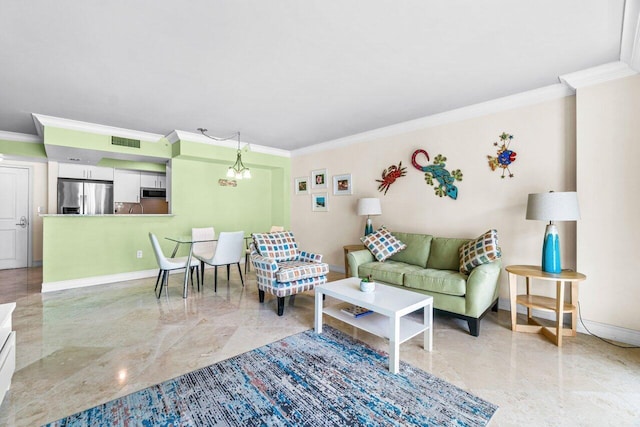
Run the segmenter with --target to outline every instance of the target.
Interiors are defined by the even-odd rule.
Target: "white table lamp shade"
[[[382,215],[381,208],[380,199],[376,198],[362,198],[358,200],[357,212],[359,216],[368,215]]]
[[[580,219],[580,214],[576,192],[549,192],[543,193],[528,194],[528,199],[526,215],[526,219],[532,220],[553,221],[574,221]]]

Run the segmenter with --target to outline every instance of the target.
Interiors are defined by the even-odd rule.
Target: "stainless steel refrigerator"
[[[113,182],[109,181],[93,181],[73,179],[66,179],[58,178],[58,214],[71,214],[90,215],[113,214]]]

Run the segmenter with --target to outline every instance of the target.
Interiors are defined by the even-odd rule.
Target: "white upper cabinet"
[[[95,180],[114,181],[114,169],[112,168],[77,164],[63,163],[59,163],[58,168],[58,176],[61,178],[67,178],[86,179]]]
[[[127,203],[136,203],[140,202],[141,173],[137,171],[124,170],[116,169],[114,175],[114,202]]]
[[[147,172],[140,172],[140,186],[143,188],[166,188],[166,175],[161,173]]]

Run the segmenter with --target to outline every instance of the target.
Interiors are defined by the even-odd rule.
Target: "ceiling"
[[[193,132],[199,127],[207,127],[212,135],[226,136],[240,130],[243,141],[290,150],[557,83],[558,76],[620,59],[624,0],[430,0],[372,0],[348,1],[312,0],[195,0],[187,2],[164,0],[130,1],[68,0],[0,1],[0,131],[36,134],[31,112],[165,135],[175,129]]]

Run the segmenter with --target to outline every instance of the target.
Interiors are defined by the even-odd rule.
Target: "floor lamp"
[[[547,193],[537,193],[528,195],[526,219],[531,220],[536,220],[549,221],[545,231],[542,253],[542,271],[556,274],[562,271],[561,265],[560,248],[558,231],[554,221],[574,221],[580,219],[580,214],[576,192],[555,192],[551,191]]]

